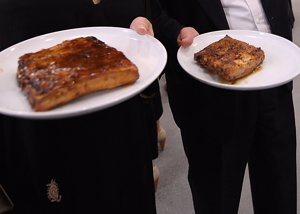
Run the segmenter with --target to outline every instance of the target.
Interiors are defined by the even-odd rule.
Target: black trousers
[[[233,214],[238,212],[240,198],[245,169],[248,163],[254,209],[255,214],[264,214],[268,213],[277,214],[296,214],[296,140],[294,114],[291,89],[291,84],[267,90],[246,92],[239,92],[219,89],[204,85],[187,77],[186,78],[188,84],[175,84],[176,81],[169,80],[167,75],[167,81],[170,104],[176,122],[181,130],[182,140],[189,164],[188,178],[192,193],[195,210],[196,214]]]

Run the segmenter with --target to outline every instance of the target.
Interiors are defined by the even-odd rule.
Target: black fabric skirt
[[[139,95],[131,99],[111,108],[91,114],[70,118],[50,120],[36,120],[20,119],[1,115],[1,138],[0,149],[1,169],[0,183],[4,186],[15,205],[14,212],[19,213],[126,213],[156,213],[155,206],[152,167],[152,159],[157,156],[156,127],[153,106],[147,104]]]

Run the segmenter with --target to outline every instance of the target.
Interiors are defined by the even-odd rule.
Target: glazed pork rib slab
[[[263,63],[265,56],[263,50],[247,43],[236,39],[231,38],[230,36],[226,35],[225,37],[209,45],[203,49],[198,52],[194,53],[194,60],[201,66],[209,71],[218,75],[226,81],[233,82],[250,74],[254,71]]]
[[[69,102],[84,95],[97,91],[114,88],[126,84],[131,84],[139,78],[138,68],[120,51],[115,48],[109,46],[95,37],[89,36],[66,40],[61,43],[46,49],[33,53],[28,53],[21,56],[18,61],[17,82],[23,92],[26,96],[33,110],[38,111],[46,111]]]

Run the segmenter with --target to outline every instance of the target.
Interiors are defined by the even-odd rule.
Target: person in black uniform
[[[57,213],[117,213],[156,214],[152,169],[152,159],[157,156],[157,139],[156,120],[161,116],[162,112],[158,83],[154,81],[142,94],[107,109],[84,115],[61,119],[44,120],[24,119],[0,115],[0,183],[4,187],[14,203],[14,213]],[[44,34],[56,31],[81,27],[102,26],[129,27],[132,21],[137,17],[148,17],[152,22],[155,32],[159,30],[163,31],[164,27],[175,21],[168,18],[161,10],[156,1],[125,0],[104,0],[93,3],[93,0],[55,0],[48,2],[33,0],[20,1],[14,0],[5,0],[0,2],[0,50],[27,39]],[[148,24],[149,29],[141,33],[146,33],[153,28]]]
[[[281,214],[285,213],[296,214],[296,140],[295,123],[292,93],[292,82],[276,87],[264,90],[246,91],[235,91],[216,88],[202,83],[189,76],[178,64],[176,56],[178,48],[175,42],[163,36],[161,38],[168,51],[168,63],[166,67],[166,79],[169,101],[175,121],[181,131],[182,139],[189,164],[188,178],[193,198],[195,213],[204,214],[233,214],[238,212],[239,202],[246,165],[248,165],[254,209],[254,213],[260,214],[264,213]],[[294,20],[291,1],[287,0],[236,1],[226,0],[185,0],[180,1],[160,0],[162,8],[171,16],[187,26],[193,26],[199,33],[203,33],[220,30],[235,29],[257,30],[272,33],[292,41],[292,29]],[[179,31],[175,25],[173,32]]]

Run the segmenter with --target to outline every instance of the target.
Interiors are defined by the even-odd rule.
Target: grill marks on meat
[[[28,53],[20,57],[18,63],[17,80],[18,84],[27,97],[32,108],[36,111],[46,111],[71,101],[86,94],[101,90],[108,89],[135,82],[139,77],[138,68],[120,51],[107,45],[103,42],[94,37],[80,37],[71,40],[67,40],[59,44],[46,49],[33,53]]]
[[[263,50],[247,43],[236,39],[231,38],[231,37],[227,35],[218,41],[211,44],[206,47],[198,52],[194,54],[194,59],[197,63],[210,72],[218,75],[226,81],[233,82],[250,74],[254,71],[261,65],[264,60],[265,56]]]

